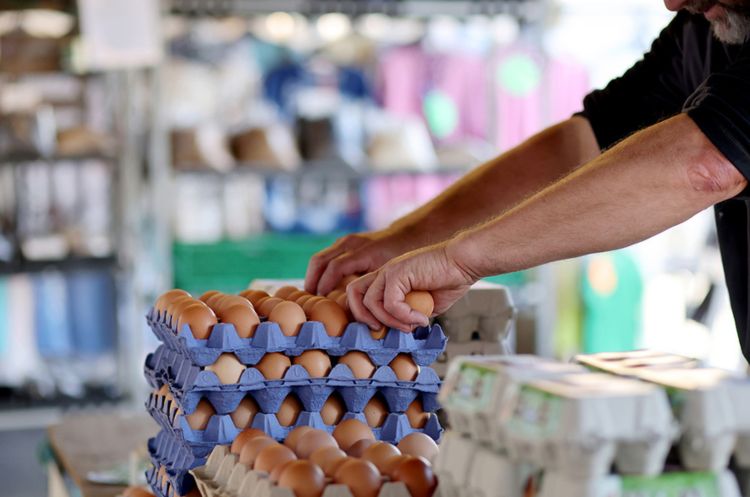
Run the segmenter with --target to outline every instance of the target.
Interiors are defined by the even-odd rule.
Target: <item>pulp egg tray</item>
[[[270,483],[267,473],[249,469],[243,464],[239,463],[236,455],[230,453],[227,446],[217,446],[210,455],[205,465],[196,468],[191,471],[199,491],[202,497],[295,497],[293,491],[288,489],[279,487]],[[385,481],[382,485],[377,497],[412,497],[404,483]],[[354,497],[346,485],[328,483],[325,488],[322,497]],[[434,495],[440,494],[438,489]]]
[[[146,471],[146,479],[154,494],[158,497],[174,497],[185,496],[196,487],[195,481],[192,475],[186,470],[171,470],[163,464],[153,459],[152,460],[153,466]],[[163,475],[159,474],[163,467],[167,472]]]
[[[199,366],[206,366],[215,362],[222,353],[234,353],[243,364],[255,365],[266,352],[283,352],[287,355],[296,356],[307,350],[315,349],[322,350],[333,356],[340,356],[352,350],[361,351],[367,354],[376,366],[389,364],[397,355],[403,353],[410,354],[418,365],[427,366],[435,362],[445,348],[447,339],[441,327],[436,324],[429,327],[418,328],[412,333],[405,333],[391,328],[383,339],[374,339],[366,325],[361,323],[350,323],[341,337],[332,337],[327,334],[324,326],[321,322],[309,321],[303,324],[297,336],[285,336],[276,322],[260,322],[252,338],[239,338],[233,324],[221,323],[214,325],[209,339],[196,339],[187,324],[178,332],[153,310],[147,316],[148,324],[158,339],[174,350],[179,350]]]
[[[172,437],[154,441],[155,448],[162,442],[165,446],[159,453],[168,455],[168,460],[173,461],[174,467],[185,468],[193,464],[193,460],[205,458],[215,444],[231,443],[242,430],[235,425],[229,413],[212,415],[204,431],[191,428],[184,414],[179,414],[177,403],[151,395],[146,407],[149,413],[165,432],[170,433]],[[431,413],[427,422],[423,428],[419,429],[411,427],[407,414],[389,413],[382,426],[371,428],[377,439],[397,444],[404,437],[415,432],[422,432],[438,442],[443,431],[436,414]],[[290,431],[299,426],[311,426],[331,433],[336,426],[326,425],[319,412],[301,411],[298,415],[296,422],[290,426],[282,426],[274,413],[256,413],[250,427],[260,429],[279,441],[284,440]],[[363,413],[347,412],[342,419],[357,419],[368,424]],[[168,444],[178,439],[182,444],[174,447]]]
[[[361,412],[369,400],[377,393],[382,394],[391,412],[403,412],[421,394],[424,410],[430,412],[438,409],[437,395],[441,384],[438,376],[431,368],[423,367],[414,381],[399,380],[390,366],[380,366],[369,379],[356,379],[348,365],[338,363],[325,378],[311,378],[306,369],[300,365],[292,365],[281,380],[266,380],[257,368],[248,367],[242,373],[237,383],[223,385],[214,372],[195,366],[190,359],[161,345],[154,353],[148,355],[144,367],[145,376],[152,387],[157,389],[166,383],[184,411],[189,414],[193,412],[201,398],[206,398],[218,413],[225,414],[233,412],[245,396],[251,392],[261,411],[267,413],[277,412],[282,402],[289,394],[294,393],[307,411],[319,411],[327,399],[334,391],[340,394],[349,412]]]

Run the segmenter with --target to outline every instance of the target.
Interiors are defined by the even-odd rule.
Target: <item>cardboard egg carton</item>
[[[419,396],[422,400],[424,411],[431,412],[438,408],[437,397],[441,381],[431,368],[423,367],[414,381],[399,380],[390,366],[379,366],[371,378],[357,379],[346,364],[336,364],[325,378],[312,378],[302,365],[292,365],[281,380],[267,380],[257,368],[249,367],[243,371],[237,383],[223,385],[214,372],[195,366],[190,359],[161,345],[157,351],[147,356],[144,372],[149,384],[156,389],[167,383],[172,394],[186,413],[192,413],[201,399],[206,398],[220,414],[233,412],[248,393],[252,393],[262,412],[275,413],[285,398],[292,393],[297,396],[307,411],[315,412],[320,410],[328,397],[334,392],[339,392],[349,412],[361,412],[369,400],[376,394],[382,394],[391,412],[403,412]]]
[[[296,497],[291,490],[276,486],[269,481],[267,473],[250,469],[243,464],[239,463],[236,455],[229,453],[229,446],[217,446],[209,457],[205,465],[191,470],[198,489],[203,497]],[[380,490],[377,497],[412,497],[403,483],[385,481]],[[351,491],[344,485],[328,483],[321,497],[353,497]]]
[[[524,381],[531,379],[587,371],[579,365],[562,363],[530,355],[503,356],[462,356],[456,358],[451,362],[438,398],[450,421],[451,428],[463,434],[471,437],[500,451],[507,451],[506,431],[499,414],[510,405]]]
[[[476,339],[486,342],[500,342],[507,337],[514,323],[516,312],[511,295],[507,287],[500,285],[484,282],[478,282],[460,299],[449,309],[436,319],[452,342],[457,343],[469,342]]]
[[[157,396],[151,395],[147,404],[148,411],[164,431],[168,432],[188,446],[196,457],[205,457],[215,445],[231,443],[244,428],[237,428],[229,414],[211,416],[204,430],[192,429],[184,414],[180,414],[180,410],[170,407],[168,402],[162,402],[160,408]],[[389,413],[381,427],[370,427],[376,439],[397,444],[403,437],[415,432],[424,433],[439,442],[443,430],[436,414],[431,412],[423,428],[412,427],[406,414]],[[302,411],[298,414],[296,422],[289,426],[283,426],[274,413],[256,413],[250,427],[260,429],[276,440],[283,441],[291,430],[300,426],[309,426],[332,433],[335,426],[325,424],[319,412]],[[343,415],[342,420],[353,418],[368,423],[363,413],[348,412]]]
[[[157,338],[170,348],[181,352],[197,366],[204,366],[214,363],[222,353],[234,353],[243,364],[254,365],[268,352],[281,352],[291,356],[296,356],[307,350],[322,350],[333,356],[340,356],[351,351],[363,351],[378,366],[388,364],[399,354],[410,354],[418,365],[427,366],[434,362],[444,350],[447,339],[440,326],[436,324],[429,327],[418,328],[412,333],[405,333],[391,328],[383,339],[374,339],[368,327],[361,323],[350,323],[340,338],[328,336],[322,323],[314,321],[305,322],[296,336],[285,336],[277,323],[266,321],[259,323],[253,337],[240,339],[233,324],[221,323],[214,325],[209,339],[196,339],[186,323],[179,331],[169,316],[161,315],[152,308],[146,318],[150,327]]]
[[[460,356],[488,356],[511,355],[512,353],[506,342],[497,340],[491,341],[486,341],[474,340],[466,342],[454,342],[451,340],[446,345],[445,350],[431,366],[442,379],[446,377],[450,363]]]
[[[634,351],[625,353],[576,356],[576,361],[590,368],[625,377],[634,378],[660,386],[668,392],[671,405],[680,425],[681,435],[677,446],[683,467],[695,471],[716,471],[726,467],[733,452],[740,467],[750,467],[750,416],[746,415],[750,407],[750,380],[727,371],[713,368],[703,368],[698,360],[682,356],[652,351]]]
[[[438,497],[519,497],[523,495],[524,484],[532,471],[532,467],[512,460],[507,456],[455,431],[446,431],[441,444],[441,448],[434,465],[434,470],[440,482]]]
[[[676,472],[646,477],[610,475],[592,479],[582,479],[563,474],[547,472],[544,475],[538,497],[635,497],[693,496],[700,497],[742,497],[735,478],[731,472],[724,470],[723,471],[694,473]]]
[[[588,478],[607,474],[614,463],[619,472],[625,474],[653,475],[661,472],[668,453],[678,434],[678,427],[672,413],[666,393],[662,388],[637,381],[595,373],[575,373],[566,375],[524,381],[510,408],[504,411],[501,422],[506,428],[509,452],[511,457],[534,464],[546,470]]]

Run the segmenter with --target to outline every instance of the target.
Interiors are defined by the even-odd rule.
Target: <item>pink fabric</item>
[[[547,70],[547,80],[549,84],[550,116],[551,122],[557,122],[569,118],[572,114],[581,110],[583,98],[591,91],[589,74],[582,65],[571,60],[554,59],[549,62]]]
[[[427,85],[426,80],[428,76],[427,60],[421,48],[417,46],[396,47],[383,54],[379,68],[379,91],[382,102],[384,108],[398,115],[415,116],[422,116],[422,99]]]

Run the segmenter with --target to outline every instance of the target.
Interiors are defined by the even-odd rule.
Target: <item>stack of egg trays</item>
[[[390,328],[383,339],[374,339],[366,325],[354,322],[349,324],[340,338],[328,336],[322,323],[314,321],[304,322],[297,336],[285,336],[277,323],[265,321],[258,326],[252,338],[240,338],[232,324],[220,323],[214,326],[208,339],[195,339],[187,323],[178,331],[167,316],[161,316],[153,308],[145,318],[156,337],[171,349],[179,351],[198,366],[206,366],[214,363],[222,353],[234,353],[243,364],[255,365],[266,352],[282,352],[290,356],[296,356],[307,350],[315,349],[324,351],[331,356],[340,356],[352,350],[366,352],[377,366],[390,363],[399,353],[409,354],[418,366],[430,366],[445,350],[447,338],[438,324],[417,329],[412,333],[405,333]]]
[[[253,420],[252,427],[261,429],[278,440],[283,440],[293,428],[304,425],[331,431],[335,428],[324,424],[319,412],[332,392],[338,392],[347,408],[344,419],[355,418],[365,422],[363,411],[368,401],[378,393],[383,397],[390,412],[382,427],[372,429],[377,439],[395,443],[412,432],[421,432],[438,441],[443,431],[434,412],[438,409],[437,395],[440,387],[440,380],[432,368],[423,367],[414,382],[398,380],[393,370],[388,365],[381,365],[369,379],[356,379],[348,366],[338,363],[325,378],[312,378],[301,365],[292,365],[281,380],[266,380],[259,370],[251,366],[244,370],[238,382],[233,384],[221,384],[215,373],[196,366],[191,359],[163,345],[146,358],[145,375],[151,387],[158,389],[166,383],[175,400],[186,414],[193,413],[202,397],[211,403],[218,414],[211,418],[205,430],[192,430],[184,416],[174,416],[174,412],[157,405],[159,400],[152,396],[146,408],[163,428],[168,429],[194,447],[210,450],[214,445],[230,443],[241,430],[234,425],[230,415],[247,395],[252,395],[260,410]],[[287,427],[280,425],[275,414],[286,397],[293,392],[300,401],[303,409],[294,425]],[[412,428],[404,411],[417,397],[421,398],[424,411],[432,413],[425,427],[420,429]]]
[[[191,491],[196,485],[194,479],[189,470],[205,464],[210,450],[202,457],[196,457],[190,447],[167,431],[162,430],[154,437],[148,440],[148,450],[153,467],[146,472],[147,481],[157,495],[163,497],[169,497],[185,495]],[[169,488],[163,488],[158,473],[160,467],[165,467],[169,482]]]

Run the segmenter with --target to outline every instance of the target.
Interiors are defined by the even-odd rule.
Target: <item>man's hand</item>
[[[463,266],[459,259],[461,254],[455,254],[449,243],[441,243],[405,254],[387,263],[379,269],[356,280],[347,286],[347,298],[352,312],[357,321],[364,322],[374,329],[378,329],[383,325],[408,332],[418,326],[429,325],[427,317],[412,309],[405,301],[405,295],[414,290],[429,290],[435,302],[434,315],[442,313],[461,297],[478,278],[473,275],[470,269]]]
[[[348,235],[339,239],[330,247],[314,255],[311,259],[308,266],[305,281],[305,290],[311,293],[325,295],[333,291],[341,279],[351,274],[371,272],[381,267],[385,262],[402,254],[409,250],[409,237],[390,229],[385,229],[379,231]]]

